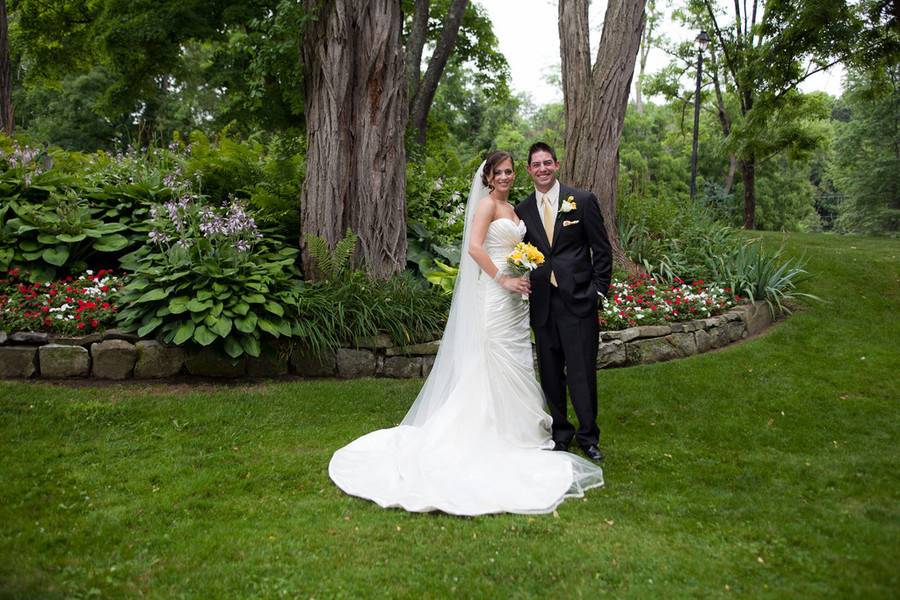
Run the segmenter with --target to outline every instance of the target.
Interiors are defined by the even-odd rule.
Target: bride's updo
[[[489,175],[493,173],[495,166],[506,160],[510,160],[513,164],[514,168],[514,159],[510,153],[503,151],[495,151],[487,158],[481,176],[483,185],[491,190],[494,187],[489,183],[490,178]]]

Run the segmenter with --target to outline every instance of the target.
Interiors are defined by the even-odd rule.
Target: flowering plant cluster
[[[29,283],[19,269],[10,269],[5,277],[0,278],[0,329],[8,331],[38,331],[68,335],[82,335],[114,326],[117,309],[112,296],[123,284],[111,271],[101,270],[95,273],[89,269],[77,277],[69,276],[57,281],[41,283]]]
[[[659,283],[646,274],[628,276],[626,281],[613,281],[610,287],[609,299],[598,315],[601,330],[615,330],[642,325],[651,325],[707,318],[724,312],[741,301],[741,297],[729,288],[699,280],[688,282],[674,276],[672,284]]]
[[[148,235],[149,240],[164,252],[172,263],[193,262],[211,259],[219,263],[242,263],[258,239],[262,237],[255,220],[242,202],[231,196],[229,205],[222,207],[215,207],[205,202],[205,198],[192,192],[190,185],[178,182],[179,172],[166,176],[166,185],[181,189],[178,197],[162,204],[155,205],[149,210],[152,228]]]
[[[0,150],[0,162],[5,162],[8,169],[16,170],[20,170],[24,173],[22,179],[22,184],[24,188],[30,187],[33,177],[40,175],[48,170],[52,163],[48,154],[40,148],[33,148],[27,145],[21,145],[17,142],[13,141],[10,151]]]

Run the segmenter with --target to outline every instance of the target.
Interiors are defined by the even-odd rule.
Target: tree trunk
[[[641,37],[639,53],[638,68],[638,74],[635,83],[635,110],[639,113],[643,113],[643,106],[642,89],[645,76],[646,65],[653,42],[653,30],[659,15],[656,10],[656,0],[648,0],[646,10],[646,25]]]
[[[729,153],[729,168],[723,183],[724,194],[730,194],[733,184],[737,168],[738,161],[734,153]]]
[[[455,45],[461,23],[469,0],[453,0],[444,21],[440,39],[431,57],[424,77],[412,102],[411,120],[416,132],[417,143],[424,144],[426,139],[427,119],[441,76],[451,53]]]
[[[564,100],[566,116],[566,155],[563,178],[569,183],[597,194],[615,261],[630,271],[640,270],[624,253],[618,235],[615,209],[618,171],[618,151],[632,78],[645,19],[643,0],[609,0],[596,60],[589,74],[585,74],[586,49],[589,43],[587,21],[587,0],[561,0],[559,7]]]
[[[0,128],[7,135],[12,136],[14,132],[14,118],[11,94],[11,86],[10,53],[8,31],[8,14],[5,0],[0,0]]]
[[[406,231],[404,207],[406,161],[404,139],[408,111],[401,39],[402,17],[399,1],[387,0],[307,0],[307,9],[317,15],[305,31],[302,55],[306,75],[307,171],[301,195],[301,237],[315,235],[323,238],[332,249],[348,228],[358,235],[357,263],[362,261],[371,276],[384,278],[403,269],[406,261]],[[305,239],[301,239],[303,266],[307,278],[316,275],[306,247]]]
[[[406,69],[408,85],[408,97],[410,101],[410,111],[412,111],[412,103],[418,92],[420,81],[422,55],[427,35],[430,5],[430,0],[415,0],[415,5],[410,33],[407,41],[406,56]]]
[[[740,161],[742,174],[744,201],[744,223],[743,225],[745,229],[752,230],[756,228],[755,217],[755,208],[756,204],[755,195],[755,157],[751,154],[748,159]]]

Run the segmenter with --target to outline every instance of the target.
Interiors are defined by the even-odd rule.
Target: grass
[[[607,487],[561,505],[557,515],[466,518],[385,510],[339,492],[326,475],[331,452],[365,432],[397,423],[419,390],[420,382],[380,380],[287,382],[223,386],[127,385],[80,387],[34,383],[0,383],[0,597],[446,597],[774,597],[893,597],[900,586],[900,480],[897,340],[900,297],[900,243],[890,240],[791,234],[785,243],[788,256],[806,255],[815,278],[802,289],[826,300],[806,307],[759,338],[723,350],[675,362],[600,372],[601,421]],[[766,235],[767,244],[779,245],[781,236]]]

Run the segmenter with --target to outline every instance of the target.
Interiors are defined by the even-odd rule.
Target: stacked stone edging
[[[399,347],[394,346],[389,336],[382,334],[361,340],[356,348],[341,348],[330,354],[315,356],[301,349],[290,351],[288,345],[279,343],[263,347],[260,357],[232,360],[206,348],[192,351],[164,345],[154,340],[141,340],[135,335],[112,329],[103,333],[73,338],[30,332],[0,333],[0,379],[38,377],[52,379],[89,377],[112,380],[139,379],[166,379],[181,374],[209,377],[234,378],[280,377],[289,373],[306,377],[337,377],[347,379],[363,377],[417,378],[429,375],[440,344],[439,340]],[[597,364],[598,369],[653,363],[684,357],[718,348],[760,332],[773,322],[773,316],[765,301],[738,306],[719,316],[687,322],[633,327],[625,330],[601,332]]]

